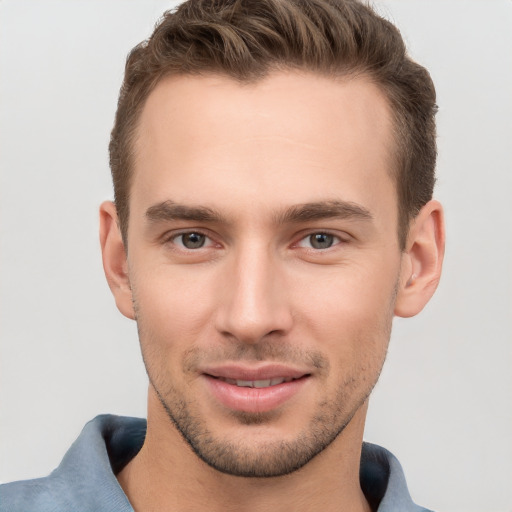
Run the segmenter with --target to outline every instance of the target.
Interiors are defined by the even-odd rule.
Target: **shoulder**
[[[28,511],[41,512],[47,512],[61,510],[67,510],[72,505],[69,501],[67,486],[65,482],[59,482],[59,479],[54,478],[51,476],[37,479],[21,481],[0,485],[0,512],[24,512]]]
[[[110,415],[101,415],[86,424],[80,435],[67,452],[59,466],[47,477],[0,485],[0,512],[50,512],[73,511],[82,512],[107,510],[112,511],[132,512],[132,508],[117,481],[115,475],[138,452],[144,440],[146,429],[146,423],[144,419],[122,417]]]

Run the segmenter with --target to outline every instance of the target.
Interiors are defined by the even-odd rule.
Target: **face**
[[[128,236],[128,272],[143,355],[155,401],[170,417],[165,428],[180,432],[197,455],[219,471],[244,476],[277,476],[300,468],[332,443],[357,414],[363,410],[381,369],[387,349],[402,258],[397,237],[397,198],[391,175],[391,123],[386,100],[376,87],[363,79],[341,81],[292,72],[276,73],[253,85],[241,85],[225,77],[174,77],[163,80],[150,95],[141,116],[131,197]]]

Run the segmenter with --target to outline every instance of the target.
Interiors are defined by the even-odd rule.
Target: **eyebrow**
[[[184,220],[204,222],[227,222],[223,215],[211,208],[199,206],[189,206],[177,203],[171,200],[168,200],[152,206],[147,209],[146,214],[146,218],[152,222],[165,221]]]
[[[275,224],[289,224],[328,219],[350,219],[366,221],[371,221],[373,217],[369,210],[362,206],[352,202],[337,200],[312,202],[291,206],[275,214],[274,219]],[[227,219],[218,211],[209,207],[197,206],[190,206],[177,203],[171,200],[167,200],[149,207],[146,212],[146,218],[151,222],[182,220],[215,223],[228,223]]]
[[[312,202],[293,206],[284,210],[276,216],[276,223],[296,223],[328,219],[350,219],[366,221],[371,221],[373,217],[369,210],[362,206],[352,202],[337,200],[330,200],[326,201]]]

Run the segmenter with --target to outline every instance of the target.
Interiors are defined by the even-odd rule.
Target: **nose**
[[[292,326],[293,318],[282,271],[277,258],[264,249],[258,250],[252,247],[235,256],[225,268],[224,280],[218,300],[218,305],[216,317],[216,328],[224,336],[245,343],[255,344],[271,335],[276,336],[284,336],[289,332]]]

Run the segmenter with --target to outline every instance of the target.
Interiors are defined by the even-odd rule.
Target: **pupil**
[[[192,249],[199,248],[203,246],[205,241],[205,236],[201,234],[197,233],[190,233],[182,235],[183,244],[187,248]]]
[[[320,249],[325,249],[331,247],[333,242],[333,235],[328,234],[324,233],[317,233],[310,236],[310,241],[313,248]]]

